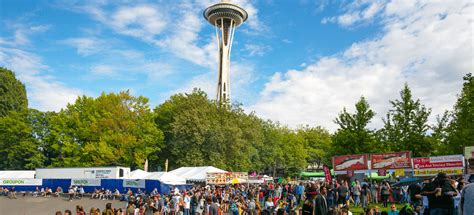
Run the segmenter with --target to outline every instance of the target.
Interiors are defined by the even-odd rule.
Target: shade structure
[[[169,172],[175,175],[186,179],[186,181],[195,182],[204,182],[206,181],[207,173],[224,173],[227,171],[211,166],[203,166],[199,167],[182,167]]]
[[[130,173],[130,178],[128,179],[140,179],[157,180],[161,182],[162,183],[170,185],[185,185],[187,180],[174,174],[170,172],[146,172],[142,170],[138,169],[136,170],[135,170]]]
[[[404,186],[405,186],[418,183],[423,181],[423,179],[417,178],[405,178],[396,183],[391,186],[397,187]]]
[[[146,179],[158,180],[163,183],[171,185],[185,185],[186,183],[186,179],[183,178],[175,175],[173,173],[167,172],[152,172]]]

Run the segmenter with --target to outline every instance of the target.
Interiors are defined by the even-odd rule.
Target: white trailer
[[[120,179],[129,178],[130,172],[130,167],[122,167],[118,166],[116,167],[79,167],[57,168],[36,168],[36,178],[39,179]]]

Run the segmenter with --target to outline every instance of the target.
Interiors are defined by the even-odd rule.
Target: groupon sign
[[[0,186],[42,186],[42,179],[0,179]]]
[[[137,179],[137,180],[130,179],[127,179],[123,180],[123,187],[138,188],[145,188],[145,180],[141,180]]]
[[[101,180],[99,179],[71,179],[71,185],[82,186],[101,186]]]

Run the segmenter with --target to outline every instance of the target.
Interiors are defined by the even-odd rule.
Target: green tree
[[[431,110],[427,108],[421,103],[419,99],[414,100],[412,93],[408,85],[406,82],[400,93],[400,100],[390,101],[393,107],[387,114],[386,118],[383,120],[384,126],[380,131],[380,136],[383,148],[389,151],[412,151],[414,156],[428,156],[434,150],[427,137],[427,133],[429,126],[427,123]]]
[[[142,96],[136,97],[130,95],[128,91],[126,92],[104,94],[96,98],[84,96],[78,98],[74,104],[69,104],[67,108],[50,117],[46,144],[53,149],[47,153],[57,156],[51,159],[51,166],[93,166],[122,165],[134,168],[138,167],[142,168],[146,158],[153,162],[158,159],[157,154],[162,147],[163,135],[153,122],[154,116],[148,105],[148,99]]]
[[[5,68],[0,67],[0,117],[5,116],[11,111],[15,111],[20,112],[26,111],[28,105],[26,92],[24,84],[17,80],[13,72]]]
[[[32,169],[44,166],[43,165],[44,157],[41,151],[37,140],[34,138],[32,128],[30,125],[26,111],[20,112],[10,111],[8,115],[4,117],[0,117],[0,157],[2,158],[0,161],[0,169]]]
[[[449,126],[448,131],[447,143],[446,148],[446,153],[453,154],[459,154],[463,153],[463,148],[466,146],[474,146],[474,78],[470,72],[464,78],[463,88],[454,107],[453,115],[453,119]]]
[[[204,92],[195,89],[191,94],[178,94],[173,96],[155,109],[156,117],[155,121],[159,128],[163,129],[165,136],[165,142],[166,148],[160,155],[162,159],[169,159],[170,168],[174,168],[182,166],[211,165],[235,171],[244,171],[255,169],[259,164],[257,147],[263,143],[263,135],[260,120],[252,114],[245,114],[241,108],[237,105],[219,107],[213,101],[209,100]]]
[[[367,127],[376,113],[370,109],[370,106],[364,97],[361,97],[359,101],[355,105],[356,111],[354,114],[347,112],[346,108],[342,108],[344,109],[334,121],[339,127],[333,137],[333,148],[334,154],[342,155],[347,154],[369,153],[375,151],[374,148],[375,140],[374,131],[368,128]]]
[[[429,143],[432,147],[432,154],[437,155],[446,155],[448,149],[447,144],[449,132],[449,124],[452,117],[451,113],[447,111],[446,111],[441,115],[437,115],[435,124],[431,125],[430,128],[432,132],[428,137]]]
[[[318,165],[327,164],[329,165],[331,163],[332,151],[331,152],[332,144],[332,136],[327,130],[322,127],[316,126],[318,127],[312,127],[306,126],[297,130],[297,134],[301,136],[306,140],[305,150],[307,154],[307,158],[306,163],[317,163]]]

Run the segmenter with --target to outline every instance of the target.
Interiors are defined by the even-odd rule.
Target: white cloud
[[[266,45],[250,44],[245,44],[243,50],[244,52],[248,53],[249,56],[262,56],[271,49],[271,47]]]
[[[43,63],[41,58],[35,54],[29,51],[25,51],[26,48],[30,49],[30,36],[35,33],[39,33],[47,31],[51,25],[29,25],[16,23],[11,26],[13,27],[11,39],[4,38],[0,38],[0,62],[0,66],[5,67],[15,72],[17,78],[25,84],[30,107],[45,111],[57,111],[65,107],[69,102],[74,102],[77,96],[81,94],[80,90],[74,89],[66,86],[62,83],[58,81],[53,77],[44,74],[44,72],[50,68]]]
[[[5,67],[15,72],[18,78],[26,85],[28,98],[30,107],[38,109],[42,111],[57,111],[63,108],[65,108],[68,103],[74,102],[77,97],[82,94],[80,90],[74,89],[66,86],[52,77],[43,74],[42,71],[47,70],[48,66],[44,65],[39,57],[34,54],[15,48],[11,48],[0,46],[0,58],[1,59],[0,65]]]
[[[96,38],[90,37],[81,37],[77,38],[71,38],[64,40],[64,43],[73,47],[77,48],[77,53],[83,56],[87,56],[98,52],[101,51],[103,44],[104,46],[103,42]]]
[[[384,26],[382,35],[374,39],[356,43],[343,52],[333,56],[324,57],[300,71],[294,70],[274,75],[261,93],[261,100],[247,109],[254,110],[261,116],[294,126],[302,124],[321,125],[335,131],[337,127],[332,121],[344,106],[353,111],[353,106],[361,95],[365,96],[377,114],[372,126],[381,127],[381,119],[390,107],[388,100],[395,100],[404,82],[408,82],[415,96],[421,99],[423,103],[434,110],[430,120],[447,109],[451,109],[462,86],[462,76],[474,69],[474,47],[472,27],[473,23],[474,5],[468,1],[450,2],[446,1],[434,2],[430,1],[413,3],[409,1],[405,4],[399,1],[387,3],[380,12]]]
[[[344,13],[340,15],[336,16],[328,17],[324,17],[320,23],[326,24],[331,23],[336,23],[340,25],[345,27],[370,21],[385,8],[382,7],[384,6],[383,1],[373,0],[357,0],[347,3],[348,2],[343,2],[341,7]]]
[[[112,66],[108,65],[94,65],[96,66],[92,66],[91,71],[92,75],[99,76],[105,76],[112,77],[117,76],[118,73],[116,72]]]

